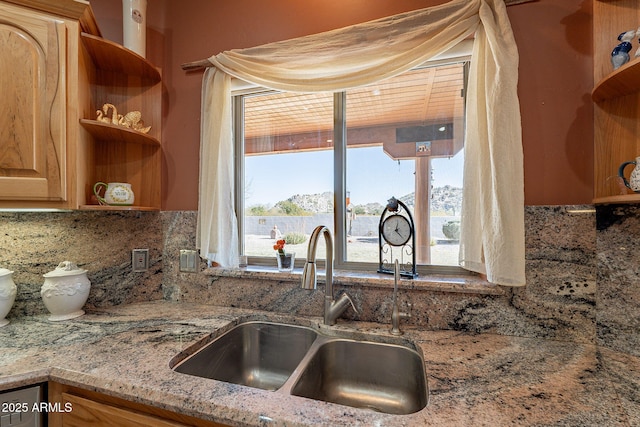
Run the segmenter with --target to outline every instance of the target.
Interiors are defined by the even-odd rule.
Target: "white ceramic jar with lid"
[[[0,327],[7,325],[9,321],[4,319],[11,309],[15,300],[17,288],[12,278],[13,271],[4,268],[0,268]]]
[[[51,314],[48,320],[55,321],[66,320],[81,316],[85,313],[82,309],[88,297],[90,289],[90,282],[87,276],[87,270],[81,269],[74,263],[70,261],[63,261],[51,272],[44,274],[45,281],[41,289],[41,294],[44,304]]]

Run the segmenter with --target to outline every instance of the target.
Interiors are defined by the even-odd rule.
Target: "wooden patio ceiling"
[[[370,86],[349,90],[347,94],[347,140],[349,145],[384,145],[386,150],[396,144],[396,129],[429,125],[446,125],[462,123],[464,103],[462,95],[464,76],[464,65],[459,63],[414,70]],[[333,93],[309,94],[277,93],[245,98],[245,153],[249,155],[274,152],[328,149],[332,148],[333,130]],[[446,141],[442,139],[442,144],[448,143],[449,147],[439,155],[454,155],[462,146],[461,135],[457,143],[450,138]],[[457,125],[456,134],[461,134],[461,125]]]

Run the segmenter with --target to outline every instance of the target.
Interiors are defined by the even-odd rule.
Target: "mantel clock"
[[[381,215],[379,225],[379,264],[378,273],[394,274],[394,265],[395,259],[398,259],[400,268],[400,275],[406,277],[413,278],[417,277],[416,268],[416,263],[415,244],[416,246],[415,228],[413,218],[407,207],[403,202],[392,197]]]

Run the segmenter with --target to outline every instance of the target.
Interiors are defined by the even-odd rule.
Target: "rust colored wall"
[[[508,10],[520,56],[519,79],[519,93],[522,115],[523,139],[525,166],[525,202],[529,205],[543,205],[591,203],[593,195],[593,105],[590,94],[593,87],[592,12],[591,0],[541,0],[533,3],[512,6]]]
[[[442,0],[259,0],[213,1],[209,0],[149,0],[148,11],[149,31],[147,37],[148,59],[162,66],[165,85],[163,145],[165,160],[163,171],[163,210],[195,210],[197,206],[200,118],[200,101],[202,72],[185,73],[180,67],[182,63],[199,60],[224,50],[248,47],[328,30],[393,14],[444,3]],[[592,87],[591,0],[540,0],[536,2],[508,7],[509,14],[520,53],[520,93],[525,161],[525,192],[527,205],[591,203],[593,182],[593,109],[589,95]],[[105,37],[121,43],[121,5],[113,0],[91,0],[97,19]]]

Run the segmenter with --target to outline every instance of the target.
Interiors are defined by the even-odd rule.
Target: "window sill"
[[[400,289],[420,291],[431,291],[502,296],[506,294],[505,289],[501,286],[490,283],[477,276],[456,276],[430,275],[428,276],[420,276],[414,279],[402,278],[399,284]],[[243,279],[250,279],[276,281],[300,281],[302,269],[296,268],[291,272],[281,272],[274,268],[262,266],[251,266],[243,269],[217,268],[209,268],[204,271],[205,275],[216,277],[227,277]],[[385,274],[339,270],[334,270],[334,284],[346,286],[358,286],[384,288],[393,288],[394,284],[393,276]],[[318,274],[318,282],[324,283],[324,274]]]

